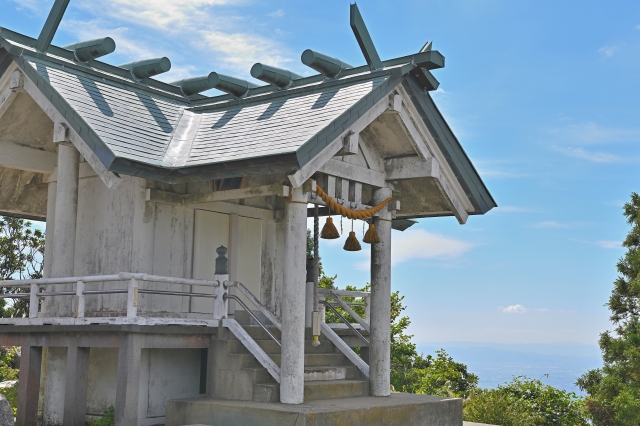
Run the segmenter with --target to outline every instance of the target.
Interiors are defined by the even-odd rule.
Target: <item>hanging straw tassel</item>
[[[328,217],[324,226],[321,232],[321,238],[326,239],[338,239],[340,236],[336,227],[335,226],[331,217]]]
[[[362,241],[368,244],[375,244],[380,242],[380,238],[373,223],[371,223],[370,225],[369,223],[369,228],[366,233]]]
[[[350,231],[347,240],[345,241],[344,250],[349,251],[359,251],[361,250],[361,246],[357,239],[354,231]]]

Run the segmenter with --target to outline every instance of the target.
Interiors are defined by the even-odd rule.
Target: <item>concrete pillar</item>
[[[62,144],[58,144],[58,156],[55,210],[55,232],[53,244],[53,262],[51,270],[51,277],[66,277],[74,275],[74,266],[78,196],[79,154],[75,147]]]
[[[55,214],[57,183],[58,182],[49,182],[48,186],[47,211],[46,216],[46,223],[45,244],[43,274],[44,278],[51,278],[51,270],[53,258],[53,245]]]
[[[304,399],[304,349],[305,327],[305,287],[306,265],[306,234],[307,206],[306,197],[301,188],[292,188],[293,195],[290,201],[286,203],[285,212],[284,269],[284,279],[282,293],[282,343],[280,397],[281,403],[294,404],[301,404]]]
[[[118,355],[118,365],[116,393],[115,416],[115,426],[137,426],[138,422],[138,415],[140,380],[141,356],[141,345],[140,338],[134,334],[130,333],[121,336]]]
[[[21,349],[21,355],[19,381],[18,388],[18,402],[16,422],[16,426],[28,426],[37,424],[37,420],[39,397],[42,354],[42,347],[28,346],[24,345]]]
[[[53,256],[50,271],[50,277],[69,277],[74,276],[74,266],[78,194],[79,154],[75,147],[58,143],[58,156],[56,189],[55,196],[54,231],[52,250],[49,254]],[[52,424],[61,424],[63,420],[64,392],[60,391],[65,381],[66,359],[64,348],[48,348],[45,360],[46,365],[43,392],[43,415],[46,422]],[[42,305],[42,316],[70,316],[72,297],[47,297]],[[60,291],[71,290],[69,285],[49,286],[49,290]]]
[[[371,299],[370,346],[369,351],[371,392],[372,396],[390,396],[390,318],[391,284],[391,214],[386,206],[379,213],[378,217],[374,218],[374,223],[380,239],[380,243],[372,244],[371,249]],[[391,190],[387,188],[381,188],[373,191],[373,204],[376,205],[391,196]]]
[[[87,386],[89,367],[89,362],[90,348],[74,347],[68,347],[67,358],[67,365],[65,387],[65,392],[63,422],[63,426],[84,426],[86,422],[87,390]]]

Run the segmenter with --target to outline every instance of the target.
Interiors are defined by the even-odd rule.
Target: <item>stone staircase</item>
[[[216,365],[224,368],[216,368],[214,374],[218,375],[213,381],[215,388],[212,396],[223,398],[260,402],[279,402],[279,385],[268,372],[233,334],[226,328],[220,330],[215,348]],[[321,336],[319,347],[312,347],[311,330],[307,328],[305,344],[305,377],[304,398],[305,402],[316,400],[369,396],[369,380],[328,340]],[[281,356],[280,348],[260,326],[242,325],[245,330],[274,362],[280,366]],[[281,332],[274,327],[269,330],[280,340]]]

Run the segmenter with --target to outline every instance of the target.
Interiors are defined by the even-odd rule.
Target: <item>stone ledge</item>
[[[273,426],[340,426],[344,425],[357,426],[405,426],[409,425],[424,426],[462,426],[462,400],[457,398],[446,398],[398,393],[394,393],[389,397],[360,397],[313,401],[297,405],[226,400],[209,398],[197,398],[174,400],[167,402],[166,426],[178,426],[199,424],[208,425],[248,426],[252,425]]]

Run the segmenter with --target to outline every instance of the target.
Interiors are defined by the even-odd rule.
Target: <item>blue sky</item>
[[[616,275],[615,264],[624,252],[619,245],[628,230],[620,210],[632,191],[638,191],[638,166],[640,162],[640,2],[469,1],[396,1],[363,1],[358,4],[383,60],[416,52],[429,39],[446,58],[446,68],[433,72],[442,85],[433,96],[500,206],[485,216],[473,217],[462,227],[452,218],[425,219],[405,233],[394,233],[393,288],[404,294],[417,343],[457,341],[516,343],[578,342],[595,345],[599,333],[610,327],[605,303]],[[73,0],[53,43],[60,45],[98,36],[112,36],[119,47],[105,61],[115,64],[162,55],[172,58],[173,70],[161,79],[168,81],[217,70],[248,79],[251,65],[259,61],[287,68],[304,75],[312,74],[299,60],[303,50],[310,47],[356,65],[365,63],[349,26],[349,1],[324,2],[200,0],[163,1],[157,0]],[[0,0],[0,25],[37,37],[52,0]],[[321,250],[326,270],[337,275],[339,286],[368,282],[367,252],[345,253],[339,244],[323,243]]]

